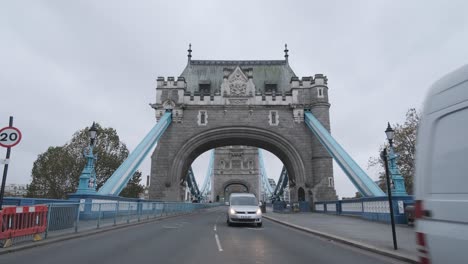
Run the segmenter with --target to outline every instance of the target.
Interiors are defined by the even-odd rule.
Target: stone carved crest
[[[231,75],[229,79],[229,82],[230,94],[234,96],[246,96],[247,94],[247,82],[248,80],[238,66],[233,73]]]
[[[231,95],[235,95],[237,96],[242,95],[246,95],[246,85],[245,83],[237,82],[233,82],[235,83],[230,83],[230,89]]]

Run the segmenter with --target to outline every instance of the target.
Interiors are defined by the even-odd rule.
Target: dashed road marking
[[[224,250],[222,248],[221,245],[219,238],[217,234],[215,234],[215,238],[217,245],[218,249],[220,252]]]

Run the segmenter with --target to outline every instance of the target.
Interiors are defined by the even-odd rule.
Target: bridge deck
[[[21,251],[0,255],[0,263],[28,263],[32,261],[38,264],[45,263],[49,264],[60,263],[98,263],[102,264],[127,263],[270,263],[347,263],[397,263],[387,258],[366,252],[330,241],[265,220],[264,228],[257,228],[244,226],[228,227],[225,222],[226,207],[219,207],[193,214],[126,228],[76,239],[69,240]]]

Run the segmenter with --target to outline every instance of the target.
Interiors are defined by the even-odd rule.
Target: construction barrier
[[[47,227],[47,215],[48,209],[47,205],[36,205],[34,206],[5,207],[0,213],[0,240],[7,240],[4,243],[4,247],[11,243],[11,239],[16,237],[32,235],[34,236],[34,240],[40,240],[41,238],[38,234],[45,232]]]

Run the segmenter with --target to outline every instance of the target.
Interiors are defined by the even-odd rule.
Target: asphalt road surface
[[[395,260],[295,230],[264,219],[263,227],[243,226],[227,227],[225,214],[228,207],[219,207],[190,215],[177,217],[88,236],[6,254],[0,256],[0,263],[11,264],[43,263],[48,264],[62,263],[69,264],[97,263],[102,264],[130,263],[134,264],[147,263],[172,263],[176,264],[189,263],[205,264],[218,263],[278,264],[325,263],[402,263]]]

